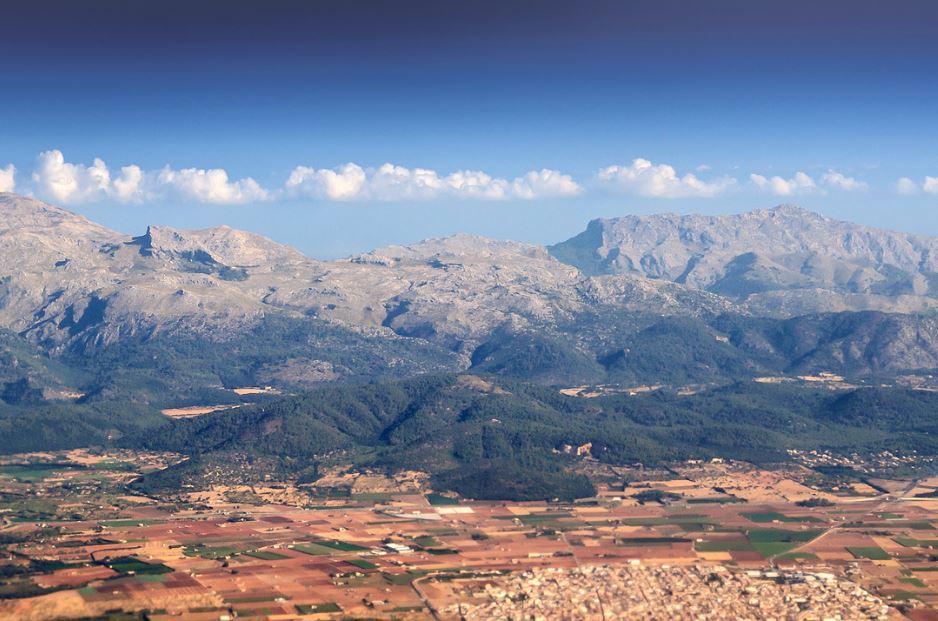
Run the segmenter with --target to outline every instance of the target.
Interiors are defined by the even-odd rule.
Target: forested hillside
[[[567,472],[573,459],[568,448],[590,444],[590,457],[612,464],[655,464],[667,461],[718,456],[765,463],[788,460],[786,449],[822,449],[840,452],[892,450],[938,456],[938,394],[900,389],[861,388],[847,393],[807,387],[743,382],[687,396],[665,391],[641,396],[615,395],[590,399],[565,396],[539,385],[474,376],[443,375],[389,383],[328,388],[234,411],[169,422],[152,432],[124,437],[122,444],[130,447],[177,451],[199,457],[232,453],[276,458],[287,471],[306,472],[320,464],[351,462],[390,470],[417,469],[432,472],[438,485],[477,498],[536,498],[579,495],[588,491],[583,480]],[[871,421],[870,409],[880,413]]]

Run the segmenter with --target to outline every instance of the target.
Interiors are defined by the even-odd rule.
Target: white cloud
[[[112,188],[112,193],[119,201],[126,202],[139,202],[145,198],[145,189],[144,187],[145,175],[144,171],[137,165],[129,165],[121,168],[121,175],[113,181]]]
[[[421,168],[408,169],[408,168],[387,163],[370,172],[367,182],[367,189],[371,198],[390,201],[416,199],[425,199],[434,198],[447,188],[446,182],[433,170]]]
[[[467,198],[498,200],[507,198],[510,190],[508,182],[504,179],[494,178],[484,172],[468,170],[464,171],[457,171],[447,176],[445,181],[447,186],[455,195]],[[517,178],[516,182],[523,178]],[[526,198],[534,198],[533,195]]]
[[[512,191],[515,196],[526,199],[551,196],[568,196],[577,194],[581,191],[579,186],[570,175],[563,174],[558,171],[547,169],[543,169],[539,171],[530,171],[525,175],[515,179],[512,183]]]
[[[75,203],[104,199],[137,203],[147,200],[178,198],[206,203],[233,204],[267,200],[271,194],[250,177],[232,181],[224,169],[201,169],[191,168],[175,170],[167,166],[157,171],[145,171],[137,165],[123,166],[115,179],[103,160],[95,158],[91,166],[66,162],[63,153],[57,149],[40,153],[32,177],[36,192],[63,203]]]
[[[405,200],[424,200],[443,197],[492,200],[512,198],[532,199],[576,194],[581,189],[570,176],[553,170],[531,171],[511,181],[493,177],[481,171],[457,171],[445,176],[431,169],[405,167],[387,163],[377,168],[364,168],[352,162],[333,169],[319,169],[303,166],[295,167],[284,185],[290,195],[300,195],[339,201],[350,200],[400,201]]]
[[[220,204],[237,204],[267,200],[271,194],[250,177],[238,180],[230,180],[225,169],[201,169],[191,168],[174,170],[167,166],[155,176],[157,188],[166,188],[174,190],[185,198],[193,199],[198,202]]]
[[[812,192],[817,189],[817,185],[812,177],[803,172],[799,171],[790,179],[786,179],[779,176],[774,176],[770,178],[757,174],[751,174],[750,179],[758,188],[768,191],[779,196],[789,196],[795,194]]]
[[[899,194],[906,195],[916,194],[920,189],[917,183],[910,178],[906,177],[901,177],[896,184],[896,190]]]
[[[921,184],[908,177],[903,177],[898,180],[895,187],[897,193],[904,195],[910,195],[915,194],[921,191],[930,194],[938,194],[938,177],[926,176]]]
[[[104,162],[96,157],[91,166],[66,162],[60,150],[50,150],[40,153],[32,178],[39,192],[64,203],[80,202],[102,197],[108,192],[110,185],[110,174]]]
[[[637,158],[628,166],[613,165],[599,170],[596,176],[600,182],[622,190],[650,197],[676,198],[683,197],[711,197],[721,193],[736,185],[736,180],[729,177],[722,177],[709,181],[703,180],[690,172],[680,177],[672,166],[665,164],[655,164],[643,158]]]
[[[0,192],[14,192],[16,184],[15,181],[16,169],[13,164],[9,164],[4,168],[0,168]]]
[[[834,190],[850,192],[862,192],[870,189],[867,183],[829,168],[818,180],[801,171],[796,172],[790,179],[779,176],[768,177],[754,173],[750,175],[750,181],[758,188],[779,196],[788,196],[815,192],[824,193],[826,188]]]
[[[353,163],[349,163],[336,169],[316,169],[304,166],[297,166],[291,173],[285,184],[288,192],[316,196],[321,196],[334,200],[347,200],[357,198],[361,193],[366,181],[365,171],[359,166]]]
[[[821,178],[822,182],[827,186],[834,189],[851,192],[854,191],[866,192],[869,188],[867,183],[845,175],[834,170],[830,169]]]

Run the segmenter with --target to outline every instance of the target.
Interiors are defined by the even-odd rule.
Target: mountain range
[[[32,198],[3,193],[0,197],[0,454],[104,445],[174,451],[189,459],[134,483],[140,490],[157,496],[210,485],[219,472],[244,481],[273,471],[298,481],[316,481],[321,467],[349,464],[389,470],[418,469],[432,474],[434,486],[474,497],[516,499],[590,496],[593,485],[575,469],[565,447],[589,445],[593,459],[615,464],[715,457],[785,462],[789,450],[937,455],[934,374],[938,368],[938,322],[934,256],[938,240],[856,226],[789,206],[719,217],[659,215],[592,221],[583,233],[551,247],[457,235],[323,262],[258,235],[223,227],[192,232],[154,225],[138,236],[126,235]],[[191,405],[212,411],[194,418],[169,418]]]
[[[631,216],[590,222],[583,233],[550,247],[461,235],[384,248],[334,261],[320,261],[261,236],[225,227],[194,231],[152,226],[136,238],[113,231],[81,216],[31,198],[0,193],[0,326],[46,357],[82,367],[95,360],[95,378],[78,387],[87,394],[102,390],[101,364],[129,357],[139,361],[159,350],[219,351],[203,361],[212,378],[191,381],[222,389],[236,381],[305,386],[335,380],[470,369],[551,383],[718,381],[761,374],[828,371],[857,377],[938,369],[938,239],[880,230],[837,221],[788,205],[729,216],[672,215]]]
[[[579,269],[555,259],[542,247],[461,235],[405,246],[394,246],[336,261],[318,261],[260,236],[223,227],[192,232],[151,225],[140,237],[127,237],[68,212],[34,200],[13,195],[0,195],[0,324],[50,348],[76,342],[107,343],[142,330],[160,330],[183,322],[209,331],[274,313],[322,319],[358,329],[386,331],[434,340],[458,349],[461,342],[480,338],[500,326],[535,326],[563,321],[592,306],[606,304],[632,310],[687,313],[728,311],[733,306],[719,297],[668,282],[629,275],[584,276]]]

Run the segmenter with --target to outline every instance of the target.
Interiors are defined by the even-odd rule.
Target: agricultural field
[[[389,477],[375,473],[326,472],[315,483],[276,482],[193,491],[171,499],[142,496],[127,485],[141,473],[175,463],[180,457],[168,453],[74,452],[14,456],[0,464],[2,579],[0,589],[0,618],[39,619],[92,617],[166,619],[294,619],[456,619],[467,602],[484,611],[479,599],[509,577],[542,570],[573,571],[594,567],[685,567],[732,573],[745,582],[747,574],[818,576],[856,585],[868,599],[889,605],[887,618],[931,619],[938,603],[938,479],[872,482],[865,494],[848,485],[833,493],[830,482],[809,468],[791,465],[773,472],[740,462],[679,463],[664,469],[596,472],[597,497],[574,502],[479,502],[435,492],[418,472]]]

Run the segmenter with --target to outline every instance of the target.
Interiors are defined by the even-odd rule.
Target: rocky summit
[[[879,310],[897,312],[915,312],[935,309],[938,304],[938,239],[882,230],[833,220],[789,204],[774,208],[727,216],[678,215],[668,214],[592,220],[583,233],[549,248],[551,255],[589,274],[630,274],[677,283],[693,289],[712,292],[745,306],[755,313],[768,312],[787,315],[844,310]]]

